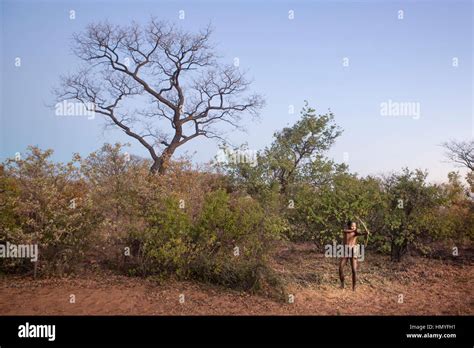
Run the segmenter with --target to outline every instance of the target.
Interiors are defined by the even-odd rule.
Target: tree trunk
[[[397,244],[393,241],[392,240],[391,247],[391,261],[400,262],[403,256],[407,253],[408,249],[408,242],[405,238],[401,244]]]
[[[159,170],[161,166],[161,159],[159,158],[155,160],[150,168],[150,173],[152,174],[156,174]]]
[[[391,261],[395,262],[399,262],[400,260],[400,249],[399,245],[395,244],[395,243],[393,240],[391,243]]]
[[[150,172],[151,174],[155,174],[157,173],[161,175],[166,174],[166,173],[170,159],[176,149],[176,147],[167,147],[163,152],[161,156],[155,160],[150,168]]]

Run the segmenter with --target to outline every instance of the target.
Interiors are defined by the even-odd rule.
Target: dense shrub
[[[1,261],[3,270],[7,270],[20,266],[24,270],[34,269],[35,273],[70,272],[83,258],[87,249],[93,241],[93,232],[101,221],[100,216],[94,210],[87,186],[79,177],[77,169],[72,162],[65,165],[51,162],[52,150],[42,151],[35,147],[30,147],[28,152],[23,159],[7,160],[2,175],[2,200],[5,207],[2,211],[0,223],[0,240],[4,243],[8,241],[13,244],[37,244],[39,249],[39,261],[32,264],[30,260],[14,259],[5,259]]]
[[[180,207],[179,200],[173,197],[159,197],[153,201],[146,207],[145,220],[145,227],[141,230],[130,230],[128,237],[129,245],[133,245],[131,257],[132,262],[128,267],[129,273],[145,275],[156,274],[162,275],[175,274],[179,276],[186,275],[189,259],[193,248],[190,237],[191,220],[185,212]]]
[[[206,197],[202,212],[193,230],[193,239],[196,244],[196,255],[192,258],[191,269],[193,276],[203,280],[220,283],[227,286],[257,289],[262,286],[261,282],[268,271],[267,266],[267,260],[272,244],[278,237],[283,225],[277,217],[268,216],[265,211],[258,202],[249,196],[241,196],[233,197],[221,190],[209,193]]]
[[[131,275],[175,276],[195,279],[227,286],[248,289],[260,289],[267,278],[272,278],[267,265],[267,259],[273,244],[285,226],[285,220],[278,216],[279,205],[277,192],[268,192],[255,199],[245,194],[227,192],[232,190],[226,178],[205,168],[196,169],[186,159],[171,162],[166,175],[150,175],[146,172],[149,164],[139,158],[127,156],[122,145],[106,145],[81,161],[81,172],[91,191],[90,196],[104,222],[97,231],[99,242],[97,251],[108,250],[98,256],[110,266]]]
[[[277,223],[278,219],[274,220],[267,216],[259,203],[250,197],[234,197],[222,190],[216,190],[205,195],[201,212],[193,221],[177,197],[166,197],[157,199],[147,208],[146,228],[142,231],[135,231],[130,234],[130,239],[138,243],[129,272],[133,274],[152,275],[175,275],[185,278],[190,278],[236,288],[249,289],[259,289],[269,272],[266,262],[272,246],[271,242],[277,239],[280,227]]]

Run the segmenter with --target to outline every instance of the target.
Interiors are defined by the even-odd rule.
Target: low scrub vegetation
[[[21,157],[6,160],[0,168],[0,243],[37,244],[40,252],[38,262],[16,258],[1,258],[0,265],[1,272],[30,273],[39,276],[68,274],[80,271],[94,260],[98,265],[132,276],[174,277],[203,281],[238,289],[255,290],[278,288],[279,281],[269,265],[275,245],[281,241],[312,241],[319,247],[340,239],[342,226],[350,219],[357,217],[366,222],[372,232],[369,248],[376,252],[389,254],[394,262],[411,252],[429,256],[435,254],[434,245],[450,249],[473,241],[474,235],[474,207],[470,189],[464,186],[459,173],[451,172],[446,183],[440,185],[428,183],[426,171],[405,169],[383,177],[362,177],[350,172],[346,165],[334,163],[324,155],[342,131],[334,124],[332,114],[317,116],[312,108],[305,106],[300,120],[293,126],[276,133],[272,145],[256,154],[256,161],[221,161],[199,168],[186,159],[170,161],[166,174],[150,173],[150,161],[126,153],[126,145],[108,144],[85,158],[75,155],[69,164],[56,163],[51,160],[52,151],[31,147]]]

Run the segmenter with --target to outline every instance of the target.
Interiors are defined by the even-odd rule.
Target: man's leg
[[[357,278],[356,273],[357,275],[357,257],[353,256],[352,258],[351,256],[351,260],[352,278],[352,283],[353,291],[355,291]]]
[[[347,258],[346,257],[342,257],[344,258],[341,258],[339,268],[339,275],[341,283],[341,288],[344,288],[344,271],[343,269],[347,262]]]

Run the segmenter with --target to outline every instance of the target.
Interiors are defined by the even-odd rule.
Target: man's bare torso
[[[346,245],[353,246],[357,244],[357,236],[360,234],[356,231],[358,230],[344,230],[343,235],[343,244]]]

